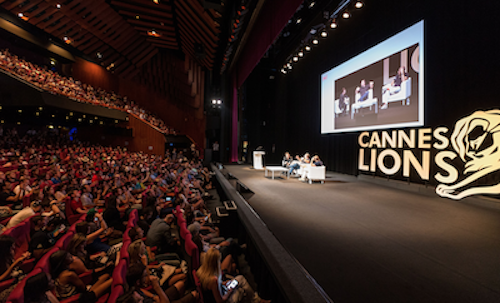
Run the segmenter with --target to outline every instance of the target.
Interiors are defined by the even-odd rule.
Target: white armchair
[[[326,166],[310,166],[308,170],[306,176],[308,178],[309,182],[309,184],[312,184],[312,181],[321,181],[322,185],[323,184],[326,178]]]
[[[410,103],[410,97],[412,93],[411,88],[412,84],[411,81],[411,77],[409,77],[409,78],[401,83],[400,90],[396,93],[392,94],[391,95],[389,91],[384,91],[382,95],[382,103],[383,103],[382,107],[383,109],[387,108],[389,103],[392,102],[397,102],[401,101],[403,106],[404,105],[409,105]]]
[[[375,113],[378,113],[378,98],[374,98],[373,95],[373,89],[371,89],[367,92],[369,92],[368,97],[366,100],[360,101],[359,100],[361,97],[358,91],[355,95],[355,102],[352,106],[351,113],[351,119],[353,119],[355,114],[359,109],[367,107],[371,107],[370,108],[371,111],[374,107]]]
[[[340,107],[340,99],[335,100],[334,103],[334,110],[335,116],[337,116],[342,113],[346,113],[349,112],[350,106],[350,99],[349,97],[345,97],[344,101],[345,103],[345,107],[344,112]]]
[[[300,178],[305,178],[307,175],[307,173],[311,167],[311,164],[300,164],[300,168],[297,173],[302,177]]]

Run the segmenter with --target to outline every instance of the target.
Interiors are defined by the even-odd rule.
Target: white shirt
[[[6,227],[6,228],[10,228],[17,225],[26,219],[36,214],[35,213],[31,208],[32,207],[26,207],[13,216],[10,220]]]

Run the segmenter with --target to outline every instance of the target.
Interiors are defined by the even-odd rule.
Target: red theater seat
[[[3,234],[13,237],[15,240],[15,259],[19,258],[24,252],[28,251],[29,244],[30,238],[31,217],[26,219],[17,225],[6,230]]]

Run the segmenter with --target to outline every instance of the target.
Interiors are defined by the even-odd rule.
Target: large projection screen
[[[321,75],[321,134],[392,128],[422,126],[424,123],[424,20],[395,35],[364,52]]]

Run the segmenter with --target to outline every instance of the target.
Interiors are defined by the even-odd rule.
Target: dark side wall
[[[321,135],[320,122],[320,75],[421,20],[425,20],[425,123],[424,127],[448,126],[452,130],[457,120],[479,110],[500,108],[500,102],[495,88],[500,79],[498,71],[500,64],[494,45],[498,39],[499,19],[496,15],[500,5],[495,1],[479,8],[467,1],[432,0],[408,0],[402,1],[382,0],[378,1],[365,1],[365,7],[360,10],[351,10],[353,16],[348,20],[340,20],[338,29],[329,31],[329,37],[324,39],[300,60],[286,76],[278,72],[284,63],[264,58],[246,82],[242,90],[245,94],[245,107],[243,113],[247,125],[243,132],[247,134],[252,149],[263,144],[268,152],[267,164],[278,164],[285,151],[302,154],[307,151],[313,154],[319,154],[329,170],[354,175],[358,174],[358,132]],[[275,143],[275,153],[269,152]],[[269,79],[270,74],[275,75],[276,79]]]

